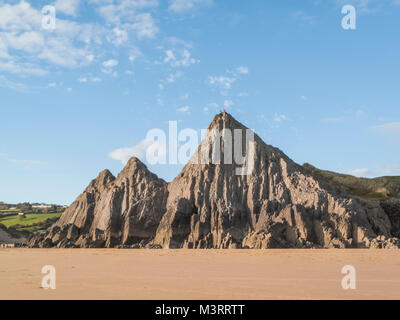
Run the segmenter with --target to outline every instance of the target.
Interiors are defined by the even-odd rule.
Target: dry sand
[[[103,249],[0,249],[0,299],[262,299],[400,299],[400,251],[396,250],[231,250],[207,250],[203,251],[177,250],[125,250]],[[45,290],[40,287],[42,277],[41,270],[44,265],[54,265],[56,269],[56,290]],[[341,284],[342,277],[341,270],[344,265],[353,265],[356,269],[356,290],[343,290]]]

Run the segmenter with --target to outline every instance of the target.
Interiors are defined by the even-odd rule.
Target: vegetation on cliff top
[[[370,200],[382,201],[392,199],[400,199],[400,176],[389,176],[370,179],[366,178],[359,178],[349,175],[336,173],[334,172],[321,170],[307,163],[302,166],[309,173],[316,178],[324,181],[342,189],[342,190],[351,195]]]

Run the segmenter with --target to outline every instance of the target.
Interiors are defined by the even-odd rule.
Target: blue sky
[[[138,155],[148,131],[154,128],[167,129],[169,120],[177,120],[179,129],[190,128],[199,130],[207,127],[217,110],[225,108],[269,143],[279,148],[298,163],[308,162],[320,168],[363,176],[400,175],[400,90],[399,85],[400,63],[400,0],[382,0],[300,0],[110,0],[0,1],[0,201],[11,202],[32,201],[69,204],[100,171],[108,167],[116,175],[123,168],[123,160],[111,152],[126,147]],[[343,30],[341,7],[346,4],[354,5],[357,11],[357,30]],[[57,9],[56,30],[43,29],[41,9],[46,5],[53,5]],[[174,178],[182,166],[157,166],[149,168],[168,181]]]

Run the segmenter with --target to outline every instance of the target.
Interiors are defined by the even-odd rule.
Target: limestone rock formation
[[[305,169],[294,162],[278,149],[266,144],[256,134],[253,142],[247,142],[245,135],[246,128],[227,113],[218,114],[209,127],[210,131],[193,157],[175,179],[169,185],[148,171],[145,165],[133,157],[116,179],[107,170],[101,173],[46,234],[29,240],[29,246],[90,247],[110,247],[121,246],[177,248],[339,248],[363,247],[390,248],[399,246],[399,239],[393,238],[391,221],[380,205],[375,202],[362,201],[346,194],[310,175]],[[243,131],[239,144],[233,144],[233,153],[239,149],[242,155],[251,150],[252,154],[243,165],[253,159],[249,174],[240,174],[240,167],[233,162],[225,161],[230,156],[225,152],[226,136],[236,130]],[[212,157],[205,161],[199,161],[205,155],[215,155],[216,140],[221,143],[220,164],[212,161]],[[216,136],[213,130],[222,134]]]
[[[363,204],[354,199],[333,193],[327,189],[279,150],[264,143],[259,137],[255,136],[254,169],[250,175],[237,175],[235,165],[189,162],[178,177],[168,186],[169,194],[166,212],[161,221],[155,237],[154,243],[166,248],[294,248],[320,247],[326,248],[369,247],[373,239],[380,235],[390,238],[391,225],[387,216],[379,206]],[[243,130],[248,129],[225,113],[216,117],[210,127],[219,130],[230,129],[231,133],[235,129]],[[199,148],[208,149],[203,145],[212,143],[212,137],[208,136]],[[194,157],[199,158],[200,149]]]
[[[392,227],[391,232],[392,236],[399,238],[400,238],[400,200],[398,199],[390,199],[392,200],[382,201],[380,202],[380,206],[382,207],[389,218],[391,222]]]
[[[108,170],[102,171],[99,175],[64,213],[60,218],[44,235],[31,238],[28,242],[29,246],[50,247],[114,247],[120,245],[130,245],[148,242],[153,236],[164,212],[165,205],[167,198],[167,183],[148,170],[146,166],[136,158],[132,158],[116,179]]]

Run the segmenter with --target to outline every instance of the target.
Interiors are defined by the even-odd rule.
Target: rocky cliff
[[[245,140],[245,127],[225,112],[216,116],[209,128],[209,133],[202,142],[198,150],[179,175],[169,185],[154,175],[137,159],[132,159],[116,179],[107,171],[102,172],[44,236],[31,238],[28,245],[37,246],[112,247],[116,246],[178,248],[311,248],[399,247],[399,239],[393,238],[391,220],[378,203],[358,200],[314,177],[279,150],[266,144],[256,134],[252,143]],[[243,131],[240,143],[232,148],[242,148],[241,153],[252,150],[253,160],[249,174],[238,174],[238,165],[223,160],[228,156],[224,147],[226,135],[236,130]],[[215,153],[215,141],[221,142],[220,158],[222,162],[218,164],[210,158],[199,163],[206,149],[207,156]],[[214,131],[222,133],[215,136]]]
[[[165,210],[165,205],[167,198],[167,183],[148,170],[146,166],[136,158],[132,158],[116,179],[108,170],[102,171],[99,175],[64,213],[56,223],[43,235],[33,237],[28,242],[29,246],[50,247],[104,247],[127,246],[137,244],[146,243],[153,238],[156,230]]]

